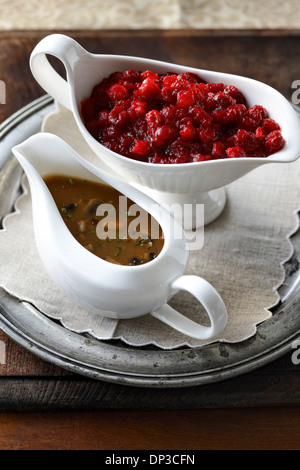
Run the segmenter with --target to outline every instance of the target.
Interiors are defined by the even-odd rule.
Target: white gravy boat
[[[37,45],[31,54],[30,65],[34,77],[47,92],[74,114],[79,130],[93,151],[111,168],[127,181],[141,186],[141,190],[146,192],[161,203],[171,204],[175,202],[182,204],[204,204],[204,224],[208,223],[215,219],[223,210],[226,199],[224,187],[259,166],[270,163],[285,163],[295,161],[300,154],[300,125],[298,116],[288,101],[276,90],[261,82],[241,76],[199,69],[143,58],[89,53],[72,38],[58,33],[44,37]],[[122,156],[104,147],[92,137],[85,127],[80,114],[80,102],[91,93],[93,87],[112,72],[133,69],[142,70],[151,70],[158,73],[171,72],[178,73],[190,71],[198,74],[207,82],[223,83],[227,85],[234,85],[244,94],[249,106],[260,104],[266,108],[270,117],[278,122],[286,144],[283,149],[267,158],[235,158],[193,163],[163,165],[140,162]],[[62,61],[65,67],[67,80],[63,79],[54,69],[47,60],[46,54],[53,55]]]
[[[189,336],[201,339],[214,337],[223,330],[227,321],[227,310],[218,292],[206,281],[198,276],[184,275],[188,260],[188,253],[185,236],[181,226],[162,208],[145,194],[121,180],[105,172],[84,160],[68,145],[54,134],[41,133],[33,136],[16,146],[12,150],[25,172],[29,181],[32,199],[34,232],[41,259],[49,275],[66,294],[84,307],[107,317],[122,319],[137,317],[149,313],[174,328]],[[80,245],[68,229],[43,179],[49,174],[62,174],[94,181],[101,181],[115,188],[151,214],[162,227],[165,239],[163,249],[155,259],[143,265],[133,266],[116,265],[99,258]],[[199,325],[170,307],[167,302],[178,290],[186,290],[196,297],[205,309],[210,320],[211,326]]]

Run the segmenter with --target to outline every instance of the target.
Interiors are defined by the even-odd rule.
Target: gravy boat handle
[[[152,316],[167,324],[173,328],[190,337],[202,340],[208,339],[214,337],[224,329],[227,323],[228,316],[226,307],[221,297],[212,285],[207,281],[200,277],[193,275],[183,275],[174,280],[171,287],[174,291],[185,290],[192,294],[202,305],[205,309],[210,321],[210,326],[205,326],[197,323],[189,319],[167,304],[156,310],[150,313]]]
[[[59,75],[47,59],[46,54],[52,55],[61,61],[64,65],[68,74],[70,74],[76,61],[83,55],[88,55],[88,53],[83,47],[70,37],[59,34],[54,34],[45,37],[38,43],[32,52],[30,58],[30,66],[32,74],[45,91],[69,110],[72,110],[70,98],[69,85],[67,81]]]

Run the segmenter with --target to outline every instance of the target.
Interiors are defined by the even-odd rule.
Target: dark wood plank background
[[[205,409],[209,408],[271,407],[300,405],[300,366],[293,365],[291,359],[292,352],[264,367],[242,376],[215,384],[181,389],[157,390],[122,386],[100,382],[73,374],[39,359],[19,346],[0,331],[0,340],[6,343],[6,364],[0,364],[0,425],[5,425],[5,411],[48,411],[79,410],[90,411],[113,410],[156,410],[158,422],[164,414],[160,414],[167,410]],[[294,80],[300,79],[300,33],[296,31],[154,31],[80,31],[65,32],[76,39],[91,52],[134,55],[175,62],[197,67],[245,75],[263,81],[276,88],[290,100],[292,92],[291,85]],[[49,32],[43,31],[0,32],[0,79],[6,83],[6,104],[0,105],[0,122],[34,99],[45,93],[32,78],[28,64],[30,53],[39,40]],[[240,434],[238,414],[235,413],[236,435]],[[188,415],[192,423],[197,414],[189,411]],[[132,419],[139,423],[139,414],[131,414]],[[135,436],[132,431],[128,442],[134,443]],[[270,408],[268,426],[274,417]],[[289,408],[291,416],[296,416],[294,408]],[[25,415],[28,423],[32,423],[31,415]],[[122,413],[117,415],[122,423]],[[108,438],[105,445],[112,445]],[[209,426],[206,414],[205,425]],[[169,425],[174,419],[169,416]],[[8,435],[11,429],[8,425],[7,430]],[[174,425],[173,435],[177,435]],[[222,419],[226,420],[226,412]],[[183,445],[189,445],[183,440]]]

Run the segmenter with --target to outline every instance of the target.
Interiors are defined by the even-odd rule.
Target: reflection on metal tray
[[[21,302],[0,290],[0,329],[20,345],[41,358],[70,371],[92,378],[114,383],[144,387],[184,387],[211,383],[234,377],[249,372],[278,358],[290,350],[294,341],[300,338],[300,230],[291,238],[294,248],[294,255],[286,264],[286,279],[280,290],[281,301],[273,311],[273,316],[258,326],[255,336],[243,342],[234,344],[217,343],[199,348],[181,348],[177,350],[164,351],[154,347],[136,348],[128,346],[118,341],[99,341],[85,334],[77,334],[67,330],[58,322],[53,321],[25,302]],[[1,153],[0,158],[0,221],[8,213],[12,211],[14,202],[20,192],[21,168],[11,154],[11,148],[39,130],[44,116],[52,110],[54,105],[51,97],[45,95],[14,114],[0,126]]]

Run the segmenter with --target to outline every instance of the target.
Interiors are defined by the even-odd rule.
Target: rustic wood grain
[[[299,78],[300,72],[297,59],[300,49],[299,32],[279,32],[235,31],[231,32],[199,31],[85,31],[78,32],[69,31],[57,31],[70,35],[80,42],[83,46],[92,52],[133,55],[180,63],[186,65],[232,73],[239,73],[263,81],[276,88],[290,99],[292,81]],[[30,53],[39,40],[51,32],[45,31],[35,31],[19,32],[0,32],[0,53],[1,75],[0,79],[5,81],[7,88],[7,104],[0,107],[0,122],[21,107],[45,93],[33,79],[28,64]]]
[[[125,433],[139,422],[139,414],[121,415],[120,410],[211,408],[294,405],[300,404],[300,376],[299,367],[292,364],[290,354],[258,370],[237,378],[210,385],[176,390],[147,390],[98,382],[68,372],[42,360],[20,347],[0,331],[0,341],[4,341],[6,349],[6,363],[0,365],[0,448],[4,448],[6,437],[12,446],[23,448],[33,446],[40,426],[52,426],[53,437],[49,441],[41,437],[39,442],[42,447],[58,445],[58,440],[54,438],[62,416],[66,417],[65,430],[70,432],[73,425],[80,427],[86,415],[76,415],[74,423],[65,415],[36,415],[37,421],[30,414],[25,416],[24,422],[16,415],[6,415],[4,411],[97,410],[100,414],[88,415],[96,434],[91,440],[92,446],[123,446],[114,435],[114,425],[109,428],[107,440],[97,428],[98,419],[104,420],[104,430],[108,427],[111,414],[104,414],[101,410],[114,410],[113,417],[121,425],[123,416],[130,420],[125,426]],[[142,56],[199,67],[246,75],[268,83],[290,98],[292,81],[300,78],[299,60],[300,52],[300,35],[298,31],[287,32],[219,31],[93,31],[65,32],[76,39],[91,52],[110,53]],[[0,123],[29,102],[45,93],[32,78],[28,64],[30,53],[39,40],[50,32],[44,31],[0,32],[0,79],[6,83],[6,105],[0,105]],[[223,426],[229,414],[198,412],[196,414],[183,412],[173,415],[147,413],[143,416],[153,420],[163,417],[177,435],[174,441],[178,446],[179,432],[174,424],[183,417],[190,419],[199,431],[199,422],[205,417],[203,430],[212,425],[209,416],[219,416]],[[33,436],[26,441],[22,436],[22,423],[33,429]],[[239,424],[238,412],[233,411],[236,421],[234,439],[240,436],[242,424]],[[270,411],[265,426],[265,432],[279,413]],[[136,437],[133,430],[125,444],[133,447]],[[207,445],[203,432],[193,441]],[[294,415],[288,411],[286,415],[282,414],[284,424],[290,417],[294,424]],[[158,440],[152,441],[140,440],[141,445],[157,445]],[[10,434],[16,426],[20,429],[15,438]],[[172,439],[166,441],[171,449]],[[246,412],[247,419],[251,417],[251,413]],[[62,445],[66,448],[69,444],[65,441]],[[230,446],[223,435],[223,442]],[[79,447],[79,439],[74,441]]]
[[[0,418],[0,450],[108,450],[97,455],[97,464],[100,466],[106,456],[122,451],[154,450],[159,451],[187,451],[191,455],[192,451],[207,450],[299,450],[299,408],[273,408],[257,408],[206,410],[146,411],[142,412],[134,411],[99,412],[69,413],[25,413],[19,414],[1,413]],[[126,455],[134,455],[128,451]],[[203,453],[199,462],[203,459]]]

